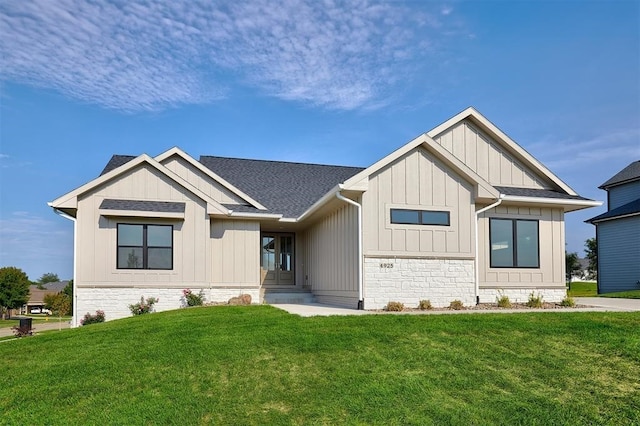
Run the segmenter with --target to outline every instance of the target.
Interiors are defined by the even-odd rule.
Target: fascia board
[[[574,210],[601,206],[604,202],[593,200],[579,200],[563,199],[551,198],[531,197],[521,196],[505,195],[503,199],[504,202],[524,203],[528,204],[551,205],[565,206],[569,209]]]
[[[348,179],[343,183],[342,188],[346,190],[355,189],[351,187],[357,186],[363,180],[371,175],[404,155],[424,142],[426,138],[426,134],[422,134],[397,149],[365,169]]]
[[[155,160],[146,154],[142,154],[134,159],[83,185],[51,202],[50,206],[54,208],[77,208],[77,198],[81,195],[139,166],[144,163],[149,165],[175,182],[194,195],[206,202],[208,206],[208,210],[218,211],[224,214],[228,214],[229,210],[213,199]]]
[[[160,163],[174,155],[179,156],[200,171],[208,176],[215,181],[259,210],[267,210],[267,208],[256,200],[240,190],[230,183],[209,169],[189,155],[177,147],[174,147],[155,157],[156,161],[160,162]]]
[[[514,141],[474,108],[471,106],[428,132],[429,137],[434,138],[443,132],[467,118],[471,117],[486,131],[494,136],[497,140],[505,145],[507,149],[513,152],[530,167],[538,172],[550,180],[569,195],[578,195],[575,191],[558,177],[539,161],[518,144]]]
[[[422,146],[450,167],[457,173],[476,186],[476,197],[480,198],[497,199],[500,195],[499,191],[465,164],[454,156],[448,151],[430,137],[427,136]]]
[[[99,209],[99,215],[107,217],[139,217],[154,218],[173,219],[177,219],[184,220],[185,216],[185,212],[160,212],[146,211],[124,210]]]
[[[612,217],[602,219],[594,220],[588,219],[590,220],[585,221],[585,222],[593,224],[597,224],[603,222],[625,218],[637,216],[640,216],[640,212],[633,212],[635,213],[631,213]]]
[[[297,222],[300,222],[308,217],[316,211],[326,203],[326,202],[335,197],[335,193],[341,190],[341,185],[339,184],[335,186],[311,206],[296,219]]]

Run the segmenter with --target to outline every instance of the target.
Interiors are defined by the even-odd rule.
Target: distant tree
[[[45,273],[38,279],[37,284],[38,288],[43,289],[45,284],[53,282],[59,282],[60,280],[57,274],[53,273]]]
[[[565,252],[566,276],[566,281],[571,284],[572,276],[581,270],[581,267],[579,262],[579,258],[577,253],[571,253]]]
[[[69,310],[69,314],[72,314],[73,308],[73,280],[72,278],[61,292],[68,296],[71,305]]]
[[[25,304],[29,298],[29,285],[31,284],[26,274],[21,269],[14,267],[2,267],[0,270],[0,308],[1,318],[6,319],[9,309],[16,309]]]
[[[46,294],[44,298],[45,306],[52,311],[52,313],[60,318],[66,315],[70,315],[71,305],[71,299],[64,292],[60,292],[56,294]]]
[[[588,274],[591,279],[597,279],[598,271],[598,257],[597,242],[596,238],[590,238],[585,241],[585,249],[586,257],[589,262],[587,270]]]

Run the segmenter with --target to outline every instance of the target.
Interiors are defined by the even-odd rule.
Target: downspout
[[[53,208],[54,212],[60,216],[67,219],[72,221],[74,225],[74,240],[73,269],[73,298],[72,319],[71,324],[72,328],[78,327],[77,302],[77,293],[76,289],[77,283],[76,279],[77,263],[77,222],[75,218],[60,210]]]
[[[350,199],[345,197],[337,190],[336,195],[337,198],[354,206],[357,208],[358,216],[358,299],[357,310],[364,310],[363,287],[363,252],[362,248],[363,244],[362,229],[362,206],[358,203]]]
[[[474,259],[475,281],[475,288],[476,304],[480,304],[479,297],[479,264],[478,257],[479,259],[478,227],[479,215],[484,212],[500,205],[504,198],[505,194],[500,193],[497,201],[475,212],[475,255]]]

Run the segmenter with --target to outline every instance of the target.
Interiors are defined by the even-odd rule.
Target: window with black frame
[[[146,269],[169,270],[173,268],[173,226],[169,225],[125,224],[117,224],[117,269]]]
[[[490,218],[490,266],[494,268],[539,268],[539,224],[538,220],[516,219]]]
[[[391,209],[390,220],[392,224],[408,224],[423,225],[446,226],[450,226],[450,213],[447,211],[419,210],[400,209]]]

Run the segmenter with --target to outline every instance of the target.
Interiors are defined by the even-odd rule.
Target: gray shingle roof
[[[101,176],[118,167],[136,158],[135,156],[123,155],[113,155],[103,170],[100,175]]]
[[[607,189],[608,187],[623,183],[629,181],[640,179],[640,161],[635,161],[630,164],[608,180],[599,187],[601,189]]]
[[[580,200],[590,200],[580,196],[576,196],[552,190],[545,189],[541,189],[521,188],[513,187],[495,186],[495,188],[503,194],[507,195],[520,196],[540,198],[553,198],[557,199]]]
[[[152,212],[185,213],[185,202],[171,202],[149,201],[130,200],[110,199],[104,199],[99,208],[107,210],[147,211]]]
[[[364,169],[359,167],[336,166],[274,161],[239,159],[209,156],[200,156],[200,162],[205,166],[265,206],[270,212],[281,214],[285,217],[292,218],[298,217],[331,189]]]
[[[640,214],[640,199],[637,199],[631,202],[592,218],[584,222],[591,223],[599,222],[601,221],[610,219],[614,219],[618,217],[627,216],[636,214]]]

